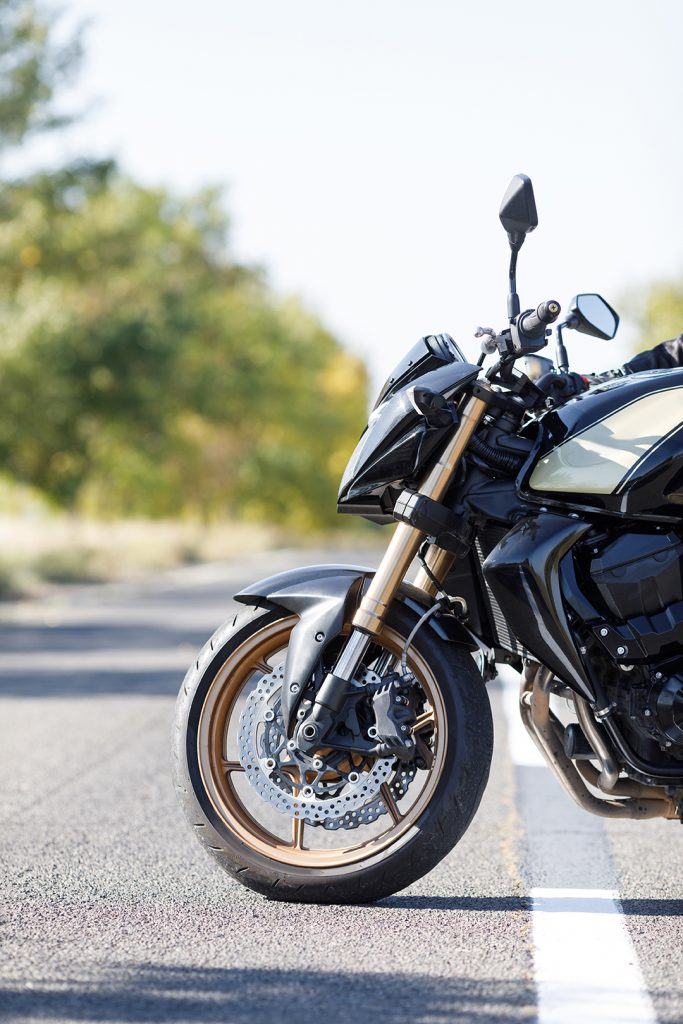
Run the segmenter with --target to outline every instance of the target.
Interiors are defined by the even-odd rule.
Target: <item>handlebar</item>
[[[555,300],[547,300],[539,305],[536,310],[524,313],[519,319],[518,326],[520,333],[530,339],[537,339],[543,337],[547,326],[555,321],[561,312],[561,305]]]

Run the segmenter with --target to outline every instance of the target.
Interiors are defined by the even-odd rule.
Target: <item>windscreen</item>
[[[457,344],[448,334],[424,336],[412,347],[403,359],[394,369],[382,387],[374,408],[378,407],[388,397],[423,375],[448,363],[468,362]]]

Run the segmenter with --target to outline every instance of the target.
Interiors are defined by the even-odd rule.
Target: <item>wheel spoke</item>
[[[244,768],[240,762],[238,761],[227,760],[223,759],[222,764],[223,771],[227,774],[234,772],[244,772]]]
[[[413,724],[412,729],[413,735],[424,730],[429,727],[433,726],[435,722],[435,716],[433,710],[429,710],[424,712],[416,718],[416,720]]]
[[[380,795],[386,807],[394,822],[398,823],[402,820],[403,816],[399,810],[396,802],[390,788],[389,784],[383,783],[380,789]]]
[[[270,675],[273,670],[269,664],[265,660],[261,660],[254,665],[254,671],[258,672],[262,675]]]
[[[292,818],[292,846],[297,849],[303,849],[303,836],[305,823],[303,818]]]

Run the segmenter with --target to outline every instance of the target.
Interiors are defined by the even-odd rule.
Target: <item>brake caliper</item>
[[[404,761],[411,761],[415,756],[415,743],[412,733],[412,726],[416,719],[415,701],[416,693],[416,681],[411,675],[401,676],[397,672],[384,677],[372,696],[372,708],[375,718],[375,724],[368,730],[368,734],[376,740],[375,753],[381,757],[394,756]]]

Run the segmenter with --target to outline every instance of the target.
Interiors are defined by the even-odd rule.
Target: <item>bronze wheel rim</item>
[[[274,670],[271,662],[285,651],[291,630],[298,620],[293,616],[267,624],[256,631],[229,655],[209,687],[200,716],[197,745],[198,761],[204,787],[218,816],[226,828],[253,851],[280,863],[309,869],[338,867],[369,859],[391,846],[400,846],[410,837],[416,823],[431,799],[443,771],[447,742],[446,715],[442,695],[434,674],[421,654],[413,647],[407,662],[418,681],[425,698],[425,710],[413,725],[413,732],[419,743],[421,733],[430,732],[432,739],[430,764],[414,801],[408,807],[399,807],[386,783],[381,786],[379,795],[388,812],[382,816],[387,826],[380,834],[363,839],[357,844],[339,848],[315,849],[307,846],[319,828],[277,812],[281,824],[289,822],[289,837],[283,838],[265,826],[247,805],[239,789],[246,777],[237,755],[229,750],[230,732],[239,717],[238,702],[250,680]],[[378,638],[380,645],[394,656],[399,655],[404,639],[386,625]]]

